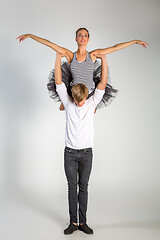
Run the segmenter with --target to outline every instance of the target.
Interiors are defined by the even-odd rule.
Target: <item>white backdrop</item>
[[[160,118],[159,91],[160,86],[159,75],[159,43],[160,39],[159,26],[160,18],[159,14],[160,8],[160,2],[155,0],[116,1],[106,0],[57,1],[21,0],[12,1],[6,0],[2,5],[0,18],[1,26],[0,36],[1,46],[0,60],[1,64],[0,78],[1,82],[0,89],[0,141],[0,187],[1,191],[15,192],[26,191],[45,193],[63,193],[67,190],[63,164],[63,159],[65,124],[65,113],[59,111],[59,104],[54,102],[49,96],[46,86],[50,70],[54,67],[55,52],[51,49],[38,43],[29,38],[20,44],[15,38],[24,33],[30,33],[47,39],[57,44],[73,51],[77,50],[75,39],[75,32],[80,27],[85,27],[89,29],[91,36],[87,51],[99,48],[104,48],[119,43],[137,39],[146,41],[150,44],[147,50],[138,45],[133,45],[127,48],[111,54],[107,56],[112,85],[119,90],[118,97],[105,109],[98,110],[95,116],[95,131],[93,167],[90,180],[90,194],[118,194],[119,199],[123,194],[132,196],[138,202],[142,196],[148,200],[150,214],[158,217],[159,213],[160,191],[159,193],[160,181],[159,169],[160,165],[159,137],[160,131],[159,122]]]

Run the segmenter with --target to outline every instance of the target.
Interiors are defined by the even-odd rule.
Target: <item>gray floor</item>
[[[145,202],[141,197],[142,202],[137,203],[130,195],[130,198],[125,195],[118,195],[108,194],[108,196],[104,196],[101,194],[95,193],[97,194],[91,193],[89,197],[88,212],[88,225],[92,227],[94,231],[94,235],[87,235],[82,232],[78,231],[69,236],[63,235],[63,230],[67,227],[69,223],[68,219],[67,198],[66,194],[63,195],[60,193],[55,196],[47,194],[28,193],[20,191],[19,192],[10,194],[1,193],[0,206],[0,239],[5,240],[49,240],[54,239],[58,240],[67,239],[94,239],[99,240],[103,239],[114,240],[120,239],[127,240],[160,240],[160,218],[158,209],[154,201],[154,207],[152,204],[151,198],[145,198]],[[136,197],[140,199],[140,195]]]

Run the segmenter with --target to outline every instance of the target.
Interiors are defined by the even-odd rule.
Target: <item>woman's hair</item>
[[[88,88],[83,84],[79,83],[79,84],[74,85],[71,90],[72,92],[72,96],[74,99],[75,100],[79,103],[80,102],[86,98],[88,97],[88,92],[89,94]]]
[[[88,39],[90,36],[89,31],[85,28],[79,28],[76,32],[76,36],[77,38],[78,31],[82,30],[86,30],[88,34]]]

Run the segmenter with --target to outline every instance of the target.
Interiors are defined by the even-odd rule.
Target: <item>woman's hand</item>
[[[138,44],[145,48],[147,48],[146,45],[150,45],[148,43],[144,41],[136,40],[136,44]]]
[[[23,41],[28,38],[30,34],[24,34],[19,36],[15,39],[19,39],[19,42]]]

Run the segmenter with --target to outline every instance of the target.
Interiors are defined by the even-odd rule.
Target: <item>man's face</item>
[[[74,98],[74,100],[76,104],[78,107],[82,107],[84,104],[86,100],[86,98],[85,98],[80,102],[78,103]]]

